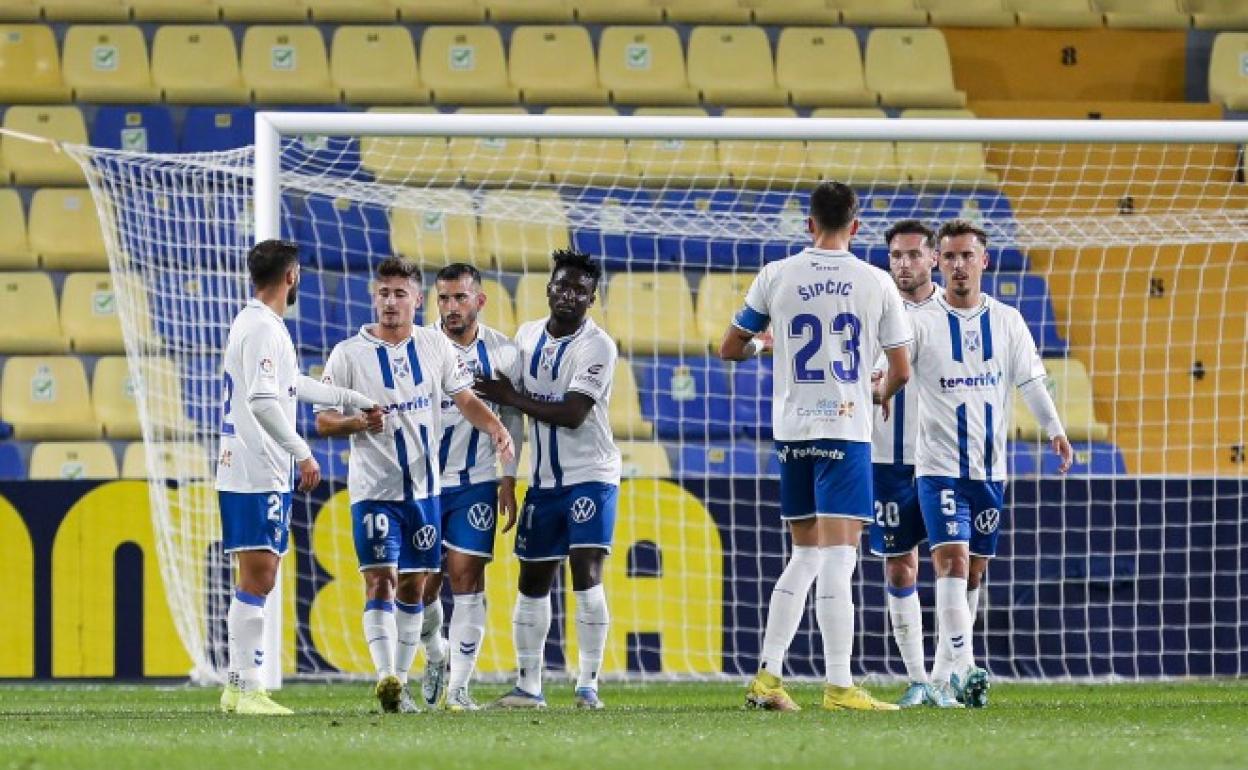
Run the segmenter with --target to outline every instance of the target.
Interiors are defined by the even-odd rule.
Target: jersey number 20
[[[856,383],[859,379],[861,320],[853,313],[841,313],[834,317],[829,326],[831,335],[840,339],[839,357],[833,355],[830,367],[831,372],[835,379],[843,383]],[[794,355],[794,379],[796,383],[823,383],[827,378],[822,368],[810,368],[809,363],[819,351],[823,344],[823,325],[820,319],[812,314],[798,314],[791,319],[788,332],[791,339],[808,338],[806,342]]]

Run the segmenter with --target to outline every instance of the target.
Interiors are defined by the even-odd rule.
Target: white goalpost
[[[613,619],[606,673],[620,677],[723,677],[753,672],[769,593],[787,552],[768,433],[771,361],[731,367],[713,358],[714,345],[759,267],[805,245],[805,197],[819,179],[842,179],[859,190],[864,210],[855,251],[881,265],[883,230],[899,219],[972,218],[990,234],[987,292],[1021,309],[1050,367],[1051,387],[1080,456],[1074,476],[1057,479],[1036,426],[1018,414],[1011,429],[1011,469],[1001,557],[991,565],[976,634],[979,656],[998,677],[1034,679],[1100,679],[1242,674],[1248,663],[1245,512],[1248,393],[1248,198],[1242,160],[1248,125],[1232,122],[917,119],[469,114],[399,112],[259,112],[253,147],[190,156],[65,147],[84,167],[100,214],[145,438],[159,557],[175,625],[200,680],[222,671],[230,568],[220,551],[213,476],[220,405],[220,355],[229,321],[248,295],[244,254],[259,239],[297,240],[305,279],[288,321],[305,370],[317,370],[332,346],[370,320],[367,288],[372,265],[394,253],[419,261],[428,279],[446,262],[472,262],[486,277],[485,322],[506,330],[545,313],[541,292],[553,248],[576,247],[604,260],[608,278],[594,317],[618,340],[622,360],[612,399],[612,422],[626,459],[616,544],[605,578]],[[364,593],[355,569],[345,485],[345,442],[314,441],[329,484],[296,503],[290,553],[268,610],[267,686],[287,676],[352,676],[371,669],[358,624]],[[894,677],[903,672],[887,626],[881,560],[864,552],[857,577],[855,674]],[[489,618],[480,671],[502,677],[513,665],[509,626],[516,572],[509,539],[499,537],[487,576]],[[812,612],[800,631],[788,663],[796,676],[823,672]],[[559,599],[548,659],[556,670],[576,661],[566,600]],[[931,574],[923,568],[919,594],[931,610]]]

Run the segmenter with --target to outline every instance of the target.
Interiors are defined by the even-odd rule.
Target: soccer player
[[[451,586],[454,608],[449,631],[449,684],[447,642],[442,638],[441,573],[432,573],[426,581],[424,593],[425,620],[422,636],[427,662],[421,694],[430,706],[437,704],[445,685],[445,708],[454,711],[474,711],[478,709],[467,688],[478,657],[486,623],[485,568],[492,558],[497,518],[505,516],[504,534],[516,524],[516,457],[504,465],[500,479],[493,444],[481,440],[481,432],[464,418],[452,400],[444,398],[441,404],[441,433],[438,462],[442,470],[441,510],[445,552],[444,567]],[[482,291],[481,276],[476,267],[457,262],[441,269],[435,278],[439,319],[432,327],[445,335],[476,377],[491,378],[497,373],[518,385],[521,376],[519,350],[508,336],[479,322],[478,315],[489,299]],[[518,448],[523,438],[524,414],[509,408],[499,414]]]
[[[377,321],[335,346],[325,366],[324,382],[358,388],[382,404],[381,415],[358,414],[349,409],[323,410],[317,414],[317,429],[323,436],[350,436],[349,488],[355,545],[367,595],[362,625],[378,678],[375,692],[384,712],[412,712],[418,709],[407,688],[407,676],[418,649],[422,625],[422,595],[427,575],[441,569],[440,466],[436,446],[441,401],[450,398],[468,422],[488,436],[497,455],[506,463],[515,459],[511,437],[496,415],[471,392],[473,374],[443,333],[414,326],[414,316],[422,301],[420,272],[414,264],[393,256],[378,264],[372,293]]]
[[[1006,440],[1014,387],[1047,434],[1065,472],[1072,462],[1073,452],[1045,383],[1046,371],[1027,326],[1018,311],[981,292],[981,276],[988,263],[986,232],[966,220],[946,221],[937,234],[938,264],[945,281],[944,291],[910,313],[915,332],[913,351],[914,388],[920,401],[916,457],[917,491],[936,574],[936,603],[939,645],[932,680],[938,688],[947,684],[964,704],[977,708],[987,705],[989,682],[987,672],[975,665],[971,635],[979,588],[989,559],[995,555],[1002,517],[1004,483],[1006,479]]]
[[[221,711],[257,715],[290,715],[290,710],[272,701],[261,684],[266,597],[273,588],[280,562],[288,547],[292,479],[295,465],[299,474],[298,491],[308,492],[320,482],[320,469],[305,441],[295,432],[295,400],[376,412],[377,402],[357,392],[325,385],[298,373],[297,354],[281,316],[297,296],[299,269],[297,246],[284,241],[267,240],[254,245],[246,259],[255,294],[231,323],[224,356],[224,402],[216,483],[221,518],[224,551],[236,555],[238,580],[227,614],[228,652],[228,678],[220,702]]]
[[[549,317],[521,325],[515,339],[520,351],[523,374],[522,393],[505,378],[478,380],[477,390],[486,400],[518,410],[529,416],[532,446],[532,483],[526,494],[514,545],[521,564],[513,630],[518,662],[517,686],[495,704],[512,708],[545,708],[542,690],[543,650],[551,622],[550,589],[564,559],[569,559],[576,605],[575,618],[579,651],[579,673],[574,693],[577,708],[602,709],[597,687],[610,620],[602,582],[603,563],[611,548],[622,462],[610,428],[608,406],[618,353],[613,339],[586,316],[595,299],[602,269],[585,253],[559,249],[553,253],[554,268],[547,286]]]
[[[852,189],[841,183],[823,182],[812,192],[807,226],[814,244],[797,254],[764,267],[746,294],[745,303],[725,333],[719,353],[724,360],[741,361],[757,355],[766,343],[756,338],[771,325],[776,329],[772,421],[781,471],[781,513],[793,538],[793,552],[771,595],[759,671],[746,692],[748,706],[793,712],[799,709],[781,682],[784,657],[806,608],[806,595],[816,579],[816,614],[823,640],[827,682],[823,699],[824,709],[897,710],[896,705],[879,701],[853,683],[849,669],[855,618],[850,586],[863,525],[873,519],[871,460],[872,400],[888,400],[908,380],[910,332],[898,291],[886,273],[854,257],[847,248],[858,227],[858,199]],[[871,360],[883,348],[889,367],[873,393]]]

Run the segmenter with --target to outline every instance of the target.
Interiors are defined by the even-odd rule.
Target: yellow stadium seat
[[[185,22],[216,22],[220,13],[217,0],[127,0],[134,21]]]
[[[96,417],[102,424],[104,435],[109,438],[138,438],[142,436],[138,405],[141,394],[146,393],[145,411],[152,429],[157,435],[172,435],[182,427],[182,391],[176,368],[172,362],[162,357],[143,358],[140,362],[140,377],[133,377],[125,356],[105,356],[98,359],[92,379],[92,402]]]
[[[373,26],[342,25],[335,31],[332,42],[331,78],[343,101],[361,103],[423,104],[429,101],[429,92],[420,79],[417,64],[416,52],[409,30],[401,25]]]
[[[70,95],[63,82],[56,40],[50,26],[38,24],[12,24],[0,26],[0,101],[9,103],[66,101]]]
[[[60,310],[62,330],[70,350],[80,353],[125,353],[124,342],[117,305],[118,301],[110,274],[105,272],[99,273],[78,272],[67,275],[62,288]]]
[[[1068,437],[1073,441],[1105,441],[1110,431],[1107,425],[1098,421],[1095,414],[1091,381],[1082,363],[1073,358],[1046,359],[1044,363],[1048,373],[1046,384],[1057,408]],[[1011,432],[1014,437],[1025,440],[1046,441],[1047,437],[1022,399],[1016,395],[1014,399]]]
[[[702,280],[698,290],[696,310],[699,331],[704,341],[710,349],[717,350],[725,331],[744,302],[745,295],[755,277],[754,273],[744,272],[740,273],[708,273]]]
[[[485,20],[485,9],[479,0],[394,0],[403,21],[410,23],[474,23]]]
[[[8,0],[0,5],[0,22],[30,22],[37,21],[40,16],[40,8],[38,0]]]
[[[690,140],[666,139],[662,140],[631,140],[628,148],[635,175],[641,177],[643,184],[664,186],[702,181],[708,183],[721,181],[724,173],[715,142],[708,140]],[[670,108],[638,108],[633,114],[640,116],[664,116],[708,117],[702,108]]]
[[[760,27],[746,26],[698,26],[691,32],[688,50],[688,78],[691,86],[699,91],[704,102],[718,104],[749,105],[782,105],[788,102],[788,93],[777,85],[771,48],[765,32]]]
[[[431,267],[458,261],[476,264],[479,268],[485,266],[477,247],[477,224],[471,196],[465,190],[428,190],[420,199],[405,200],[403,206],[392,207],[390,215],[391,241],[396,253]]]
[[[917,0],[916,4],[920,8],[928,11],[931,25],[937,27],[1013,27],[1017,20],[1014,12],[1005,10],[1002,0]]]
[[[0,327],[0,353],[27,353],[62,352],[64,348],[55,295],[51,279],[45,272],[0,273],[0,315],[5,321]],[[0,419],[4,419],[1,411]]]
[[[1209,100],[1219,103],[1231,110],[1241,110],[1248,109],[1248,32],[1222,32],[1217,35],[1212,50],[1208,75]]]
[[[445,137],[409,137],[403,138],[374,136],[361,138],[361,160],[363,168],[373,174],[378,181],[403,183],[421,185],[429,183],[450,184],[458,180],[459,173],[451,166],[448,143]],[[368,112],[409,113],[432,114],[439,111],[431,107],[398,108],[380,107],[370,108]]]
[[[302,4],[307,8],[312,20],[317,23],[338,22],[358,24],[363,23],[376,23],[395,22],[398,17],[398,8],[389,0],[301,0]]]
[[[622,463],[621,472],[623,478],[671,478],[672,472],[669,459],[663,445],[655,442],[619,441],[617,446],[621,454]]]
[[[486,303],[479,315],[480,322],[510,337],[514,335],[516,328],[515,312],[510,294],[502,283],[493,279],[481,278],[481,292],[486,298]],[[435,322],[440,316],[437,301],[437,281],[431,278],[424,306],[426,323]]]
[[[1185,29],[1191,26],[1192,20],[1191,16],[1182,10],[1179,0],[1097,0],[1097,5],[1104,14],[1106,26],[1113,28],[1148,29]]]
[[[807,146],[807,164],[821,179],[840,181],[851,184],[881,183],[885,184],[903,182],[906,174],[899,164],[895,145],[889,141],[861,142],[809,142]],[[877,108],[841,109],[824,108],[813,111],[812,118],[885,118],[885,113]]]
[[[832,5],[841,9],[842,21],[845,25],[854,25],[873,26],[877,25],[898,26],[912,26],[927,25],[928,19],[926,11],[917,8],[913,0],[831,0]]]
[[[1193,13],[1194,27],[1205,29],[1248,29],[1248,9],[1241,0],[1187,0],[1187,6]]]
[[[609,94],[599,83],[593,48],[588,32],[584,27],[573,25],[554,25],[550,26],[519,26],[512,33],[509,55],[510,80],[520,90],[523,101],[538,104],[593,104],[606,102]]]
[[[750,21],[752,11],[737,0],[663,0],[667,20],[671,22],[690,23],[744,24]]]
[[[567,222],[562,202],[557,193],[550,191],[520,192],[498,191],[487,194],[482,200],[479,225],[479,238],[485,251],[491,255],[498,269],[508,271],[548,270],[551,263],[551,252],[556,249],[567,249],[570,245]]]
[[[662,0],[572,0],[577,20],[581,22],[637,24],[648,24],[662,22],[663,14]]]
[[[95,102],[120,102],[129,103],[154,101],[159,96],[153,82],[148,60],[147,44],[140,27],[129,25],[76,25],[69,28],[64,40],[62,68],[65,81],[72,91],[75,100]]]
[[[171,103],[210,103],[233,104],[248,102],[250,95],[241,74],[234,36],[230,29],[223,25],[165,25],[157,30],[153,39],[152,58],[152,72],[154,82],[164,100]]]
[[[534,182],[542,179],[542,171],[536,138],[468,137],[454,137],[449,140],[449,150],[452,167],[461,173],[465,181],[478,184],[482,183],[503,184],[515,182]],[[524,108],[481,108],[462,108],[456,111],[461,114],[528,114]]]
[[[752,9],[754,22],[758,24],[771,25],[791,24],[800,25],[822,24],[827,25],[839,25],[841,20],[841,12],[832,0],[742,0],[742,4]]]
[[[603,29],[599,42],[598,61],[599,80],[610,92],[614,102],[620,104],[684,105],[698,103],[698,93],[689,86],[682,46],[676,29],[666,26],[614,26]]]
[[[337,102],[338,94],[331,81],[325,45],[319,28],[310,26],[252,26],[247,29],[243,39],[241,65],[243,79],[256,102],[307,104]]]
[[[36,191],[32,198],[29,219],[29,236],[31,249],[44,269],[63,270],[86,269],[108,269],[108,261],[97,211],[89,190],[82,188],[45,188]]]
[[[252,0],[217,0],[223,20],[229,22],[252,22],[293,23],[306,22],[308,18],[308,10],[301,0],[266,0],[259,2]]]
[[[85,178],[81,168],[75,160],[51,145],[33,142],[13,136],[0,136],[0,167],[6,171],[11,182],[18,185],[63,185],[84,184]],[[12,131],[40,136],[62,142],[86,145],[88,140],[83,115],[77,106],[12,106],[5,111],[3,127]]]
[[[480,0],[486,8],[490,22],[564,22],[571,21],[574,15],[573,0]]]
[[[427,85],[432,89],[434,99],[442,103],[508,104],[518,100],[517,90],[510,82],[501,38],[495,26],[434,26],[426,29],[421,42],[420,59],[420,70]]]
[[[203,445],[191,442],[163,442],[154,444],[150,453],[144,442],[138,440],[128,445],[123,456],[121,478],[139,480],[151,478],[152,474],[148,468],[148,454],[153,456],[155,478],[190,481],[211,479],[214,475],[213,466]]]
[[[124,0],[40,0],[44,18],[49,21],[68,22],[117,22],[129,20],[129,10]]]
[[[614,139],[541,139],[539,143],[543,174],[548,176],[557,184],[582,185],[611,185],[624,184],[633,180],[628,157],[628,146],[626,140]],[[551,107],[544,112],[549,115],[586,115],[613,116],[619,114],[615,109],[608,107]]]
[[[868,37],[865,61],[865,79],[867,88],[880,94],[882,104],[886,106],[906,107],[961,108],[966,104],[966,95],[954,87],[949,51],[943,32],[935,29],[877,29],[871,31]]]
[[[816,171],[807,167],[806,143],[802,141],[772,141],[724,140],[719,142],[719,154],[724,169],[740,184],[748,186],[769,186],[779,180],[793,181],[808,179]],[[796,111],[787,107],[759,107],[755,108],[728,108],[723,111],[723,117],[772,117],[787,118],[796,117]]]
[[[515,302],[517,325],[548,317],[549,308],[546,290],[550,275],[549,270],[551,266],[548,254],[546,264],[536,272],[527,272],[521,275],[516,285]],[[589,309],[589,316],[602,328],[606,329],[606,316],[605,312],[606,300],[605,285],[600,285],[597,300]]]
[[[21,198],[17,191],[12,189],[0,189],[0,270],[23,269],[33,269],[37,267],[37,261],[29,246],[25,217]]]
[[[13,425],[15,438],[20,440],[35,439],[74,439],[99,438],[102,429],[92,409],[86,374],[81,360],[74,356],[13,356],[6,361],[0,385],[0,418]]]
[[[897,142],[898,163],[914,185],[923,186],[928,184],[972,187],[997,185],[998,179],[988,168],[983,144],[976,142]],[[964,110],[935,110],[913,109],[901,112],[901,118],[956,118],[975,119],[974,114]]]
[[[706,346],[702,336],[696,333],[697,325],[692,296],[683,273],[654,273],[635,272],[618,274],[610,280],[610,302],[607,308],[607,330],[619,342],[621,354],[705,354]]]
[[[42,481],[55,480],[108,480],[118,478],[118,468],[112,447],[106,442],[43,442],[36,444],[31,453],[29,479]]]
[[[1094,9],[1091,0],[1005,0],[1006,8],[1015,11],[1020,26],[1036,28],[1082,28],[1099,27],[1103,25],[1103,16]]]
[[[638,389],[631,364],[627,359],[622,358],[617,361],[614,375],[608,413],[613,434],[616,439],[647,439],[653,436],[653,425],[644,418],[640,409]]]
[[[808,106],[868,107],[877,104],[877,95],[865,87],[861,53],[857,38],[852,30],[844,28],[790,27],[781,31],[776,52],[776,78],[780,89],[787,92],[793,104]]]

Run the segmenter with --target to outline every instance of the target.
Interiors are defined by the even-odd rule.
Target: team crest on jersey
[[[592,499],[588,497],[580,497],[575,500],[571,507],[571,512],[572,518],[575,523],[583,523],[587,522],[593,518],[596,512],[596,505]]]
[[[261,358],[259,365],[261,372],[267,375],[272,374],[274,370],[274,364],[272,358]]]
[[[981,346],[980,331],[971,329],[963,331],[963,347],[970,352],[975,352],[979,350]]]
[[[405,357],[391,358],[391,364],[393,373],[396,378],[402,378],[409,377],[411,373],[411,368],[409,360]]]
[[[479,502],[471,505],[467,512],[467,519],[470,525],[478,531],[487,532],[493,527],[494,521],[494,512],[492,507],[488,503]]]
[[[412,540],[413,545],[418,549],[424,551],[430,550],[435,545],[437,538],[437,532],[435,527],[431,524],[427,524],[422,527],[413,535]]]
[[[373,547],[374,551],[374,558],[379,561],[384,560],[386,555],[386,546],[383,544],[378,544]]]
[[[540,368],[543,370],[552,370],[554,366],[555,356],[556,358],[557,348],[552,346],[543,347],[540,358]]]
[[[995,508],[991,508],[980,512],[975,517],[975,524],[976,530],[982,534],[987,535],[991,534],[998,529],[1000,522],[1000,510]]]

